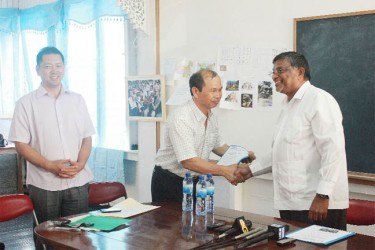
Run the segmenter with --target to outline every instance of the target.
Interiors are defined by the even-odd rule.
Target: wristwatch
[[[327,195],[325,195],[317,193],[316,195],[321,198],[324,199],[329,199],[329,196]]]

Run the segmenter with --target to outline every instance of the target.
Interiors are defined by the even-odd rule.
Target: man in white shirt
[[[96,134],[84,100],[82,96],[73,92],[64,89],[61,83],[64,75],[64,58],[61,52],[54,47],[45,47],[38,52],[36,70],[41,79],[41,84],[38,89],[24,96],[17,102],[8,138],[15,143],[17,152],[27,160],[27,171],[26,182],[34,207],[39,222],[79,213],[86,212],[88,207],[88,184],[93,178],[93,174],[86,163],[91,151],[92,141],[91,135]]]
[[[182,201],[182,183],[184,175],[188,171],[192,172],[194,183],[197,183],[197,175],[211,173],[214,175],[224,176],[230,183],[235,180],[233,175],[237,168],[237,164],[226,166],[218,165],[214,162],[209,160],[209,156],[211,152],[216,154],[222,156],[228,148],[228,145],[223,142],[219,132],[217,117],[211,110],[218,105],[222,96],[222,87],[221,80],[217,73],[211,70],[200,70],[191,76],[189,82],[192,99],[187,103],[179,107],[168,117],[165,136],[164,145],[158,150],[155,162],[155,167],[153,172],[151,188],[153,202],[168,201]],[[254,157],[253,153],[249,151],[249,156],[252,160]]]
[[[338,104],[334,98],[327,92],[310,84],[310,72],[308,63],[304,56],[295,52],[285,52],[276,56],[273,61],[274,66],[272,75],[277,91],[286,95],[285,99],[282,104],[282,110],[276,124],[271,154],[253,163],[247,167],[240,167],[235,176],[239,182],[249,178],[272,170],[274,185],[274,200],[275,208],[279,210],[281,218],[317,224],[339,229],[346,230],[346,210],[349,204],[348,191],[348,183],[344,133],[342,123],[342,115]]]

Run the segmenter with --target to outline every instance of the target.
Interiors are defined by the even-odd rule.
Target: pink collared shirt
[[[84,138],[89,137],[96,133],[84,100],[82,96],[76,93],[66,90],[62,88],[58,98],[50,96],[41,85],[38,89],[24,96],[17,102],[9,134],[9,140],[15,142],[20,142],[28,144],[48,160],[52,161],[56,160],[69,159],[76,162]],[[43,189],[53,191],[65,189],[84,185],[93,179],[93,175],[87,164],[83,170],[72,179],[60,178],[54,174],[32,164],[27,161],[27,173],[26,184],[30,184]]]

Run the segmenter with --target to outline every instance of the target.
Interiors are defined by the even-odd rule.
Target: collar
[[[48,95],[48,93],[46,89],[41,85],[40,85],[36,91],[36,95],[38,99],[39,98],[45,95]],[[62,84],[61,86],[60,94],[59,96],[63,94],[67,94],[71,91],[68,90],[65,90]]]
[[[297,100],[297,99],[301,100],[303,96],[311,84],[309,81],[305,81],[297,91],[293,97],[289,102],[287,95],[282,102],[282,104],[286,105],[287,104],[295,101],[292,100]]]
[[[307,82],[304,82],[295,94],[292,99],[302,99],[303,96],[309,86],[311,86],[311,83],[309,81],[305,81]]]
[[[209,119],[213,114],[211,110],[209,110],[208,115],[208,117],[201,111],[192,99],[190,100],[189,100],[188,104],[191,109],[192,110],[194,115],[198,122],[199,121],[204,121],[208,118]]]

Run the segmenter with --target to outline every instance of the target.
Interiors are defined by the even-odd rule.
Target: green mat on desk
[[[92,215],[90,215],[86,217],[81,219],[74,222],[68,223],[67,226],[73,226],[78,225],[82,223],[94,223],[94,225],[90,227],[82,227],[83,229],[88,230],[92,229],[94,230],[98,230],[106,232],[108,232],[122,229],[127,227],[127,223],[129,223],[130,219],[117,218],[111,217],[98,216]]]

